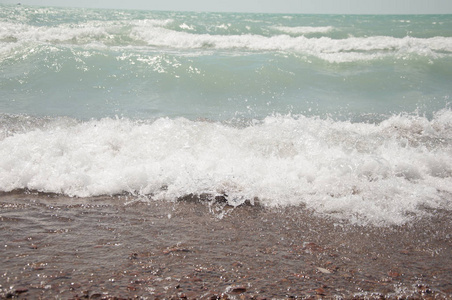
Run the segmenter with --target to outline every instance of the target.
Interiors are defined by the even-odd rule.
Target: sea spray
[[[439,208],[450,208],[452,165],[450,140],[452,127],[452,113],[447,109],[436,114],[433,120],[415,116],[395,116],[378,124],[354,123],[300,116],[279,116],[269,117],[246,126],[232,126],[217,122],[193,121],[182,118],[172,119],[162,118],[152,122],[123,119],[106,119],[78,122],[70,119],[51,121],[44,126],[8,135],[0,142],[0,190],[5,191],[24,189],[82,197],[127,193],[146,196],[150,199],[176,200],[191,195],[223,196],[231,205],[236,206],[244,202],[257,200],[260,205],[270,206],[304,205],[317,211],[337,215],[344,218],[361,218],[377,223],[404,223],[414,214],[423,213],[420,207]]]

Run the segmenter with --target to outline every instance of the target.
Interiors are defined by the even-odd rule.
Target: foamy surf
[[[452,36],[436,36],[426,37],[422,36],[354,35],[361,32],[346,32],[336,37],[333,32],[345,30],[331,26],[277,26],[262,22],[255,24],[243,19],[247,26],[239,28],[221,23],[216,25],[196,24],[188,24],[179,20],[176,15],[167,15],[163,14],[137,20],[116,16],[111,20],[87,20],[76,24],[68,23],[45,26],[20,23],[9,21],[0,21],[0,59],[8,59],[22,49],[37,51],[36,47],[47,45],[72,48],[82,46],[94,49],[104,49],[108,47],[116,47],[125,52],[135,48],[139,52],[144,46],[148,49],[171,49],[179,51],[205,50],[242,51],[280,51],[313,57],[332,63],[342,63],[360,61],[370,61],[383,58],[410,59],[420,57],[433,59],[452,56]],[[313,37],[309,34],[321,34]]]
[[[385,224],[404,224],[438,209],[450,209],[451,148],[450,111],[452,44],[451,19],[447,16],[339,16],[164,12],[67,9],[1,5],[0,14],[0,180],[0,191],[28,190],[77,197],[130,194],[148,201],[173,201],[183,198],[221,198],[234,207],[245,202],[271,207],[301,206],[321,214],[360,223]]]
[[[81,122],[70,119],[28,120],[29,127],[25,128],[9,119],[9,124],[2,123],[0,147],[0,190],[6,192],[21,189],[81,197],[127,193],[148,199],[173,201],[187,196],[222,197],[231,205],[236,206],[248,201],[269,207],[301,205],[320,213],[360,223],[387,224],[404,224],[435,209],[452,209],[452,188],[450,184],[452,175],[452,111],[443,109],[431,120],[418,116],[400,115],[391,117],[378,124],[355,123],[300,116],[275,116],[243,126],[232,126],[217,122],[193,121],[182,118],[173,119],[161,118],[152,122],[110,118]]]

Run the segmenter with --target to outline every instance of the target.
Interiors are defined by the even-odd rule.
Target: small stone
[[[297,278],[306,279],[310,279],[310,276],[306,274],[300,273],[294,273],[293,276]]]
[[[389,271],[388,274],[388,276],[393,278],[398,277],[401,275],[401,274],[395,271]]]
[[[16,294],[21,294],[26,292],[29,290],[26,288],[17,288],[15,291]]]
[[[311,242],[308,242],[303,244],[303,250],[310,252],[323,252],[326,250],[322,248],[322,247],[315,243]]]
[[[325,296],[326,294],[325,295],[325,290],[322,288],[318,288],[314,291],[318,294],[317,295]]]
[[[70,286],[70,290],[74,290],[81,287],[81,284],[77,283],[71,283]]]
[[[200,295],[199,294],[193,291],[188,291],[184,293],[179,294],[181,295],[180,298],[183,299],[198,299],[196,298]]]
[[[131,283],[139,284],[142,284],[147,283],[146,279],[140,278],[135,280]]]
[[[246,288],[243,286],[236,286],[231,288],[231,293],[239,294],[242,293],[246,292]]]
[[[90,295],[90,299],[97,299],[102,297],[102,294],[100,293],[92,293],[94,294]]]
[[[332,272],[327,269],[319,267],[316,268],[321,272],[325,274],[332,274],[330,273]]]
[[[430,294],[434,292],[427,286],[422,285],[418,285],[417,287],[420,293],[423,294]]]
[[[189,279],[193,282],[200,282],[203,280],[201,278],[197,277],[193,277]]]
[[[33,270],[44,270],[44,268],[47,264],[43,262],[36,262],[38,263],[33,263],[31,266]]]
[[[171,247],[173,248],[168,248],[164,250],[163,249],[163,254],[168,254],[176,252],[191,252],[191,250],[185,248],[177,247]]]

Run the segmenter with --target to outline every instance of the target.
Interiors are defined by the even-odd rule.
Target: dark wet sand
[[[76,299],[80,298],[103,299],[280,299],[295,298],[376,299],[381,298],[452,299],[452,226],[450,211],[437,211],[435,217],[423,219],[410,225],[380,228],[371,226],[354,226],[314,215],[303,208],[273,209],[247,205],[232,209],[223,204],[184,200],[176,203],[162,202],[125,204],[125,197],[85,199],[75,199],[58,196],[17,193],[0,194],[0,298],[41,299]]]

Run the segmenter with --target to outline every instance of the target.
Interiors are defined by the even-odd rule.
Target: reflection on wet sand
[[[220,202],[215,203],[196,200],[185,200],[174,203],[159,201],[144,204],[129,197],[104,197],[87,199],[67,198],[61,196],[18,193],[5,193],[0,196],[0,265],[0,298],[85,298],[200,299],[280,299],[293,297],[312,298],[324,297],[329,298],[445,298],[452,297],[452,252],[450,212],[437,210],[435,217],[402,226],[385,227],[355,226],[333,219],[317,216],[303,208],[269,209],[256,205],[247,205],[231,208]]]

